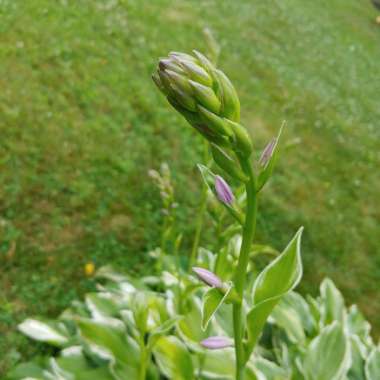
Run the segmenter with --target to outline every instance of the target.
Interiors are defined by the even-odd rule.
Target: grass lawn
[[[373,22],[377,14],[368,0],[288,0],[273,2],[246,0],[229,1],[141,0],[34,0],[22,1],[0,0],[0,349],[0,374],[21,357],[40,352],[41,347],[32,345],[16,331],[16,324],[29,315],[55,316],[72,300],[93,287],[93,282],[83,274],[83,265],[90,260],[98,266],[108,263],[136,272],[149,270],[145,252],[158,243],[160,222],[159,196],[146,174],[149,168],[157,168],[162,161],[168,161],[172,168],[180,206],[179,221],[186,233],[185,246],[189,246],[200,183],[194,164],[201,160],[201,140],[167,105],[150,80],[157,58],[172,50],[205,49],[201,28],[209,26],[222,44],[221,67],[232,79],[241,97],[243,123],[249,128],[258,151],[275,134],[284,118],[288,124],[284,137],[282,155],[277,172],[261,201],[258,240],[282,248],[301,224],[305,226],[304,252],[305,276],[300,289],[315,293],[319,282],[324,276],[332,277],[349,301],[357,303],[380,332],[380,230],[379,226],[380,70],[380,27]]]

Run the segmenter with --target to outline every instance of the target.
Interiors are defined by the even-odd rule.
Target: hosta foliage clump
[[[193,276],[182,274],[182,278],[164,271],[160,277],[146,277],[135,279],[115,272],[110,268],[102,268],[98,273],[99,283],[97,292],[88,294],[83,302],[76,302],[55,321],[29,319],[20,325],[20,330],[30,338],[43,341],[58,348],[57,355],[17,366],[8,376],[8,380],[35,379],[118,379],[122,380],[139,379],[140,367],[145,354],[151,357],[146,369],[146,379],[234,379],[234,356],[232,347],[213,351],[202,348],[198,343],[211,334],[230,335],[232,323],[228,305],[223,305],[217,310],[204,332],[200,327],[203,318],[202,299],[205,293]],[[281,379],[339,380],[348,379],[376,380],[380,378],[379,358],[380,350],[371,339],[370,326],[355,305],[346,308],[342,297],[331,280],[326,279],[321,283],[320,295],[315,298],[309,296],[305,298],[293,291],[284,296],[272,313],[246,370],[248,379],[270,380]],[[210,253],[204,253],[202,263],[213,259]]]

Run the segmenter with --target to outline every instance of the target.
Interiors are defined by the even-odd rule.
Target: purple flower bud
[[[231,189],[224,179],[216,174],[215,179],[215,188],[217,195],[218,199],[223,203],[230,205],[232,204],[234,200],[234,196]]]
[[[207,338],[200,342],[201,345],[205,348],[214,350],[217,349],[221,349],[234,346],[232,340],[226,337],[213,336],[215,337],[211,337]]]
[[[193,267],[192,269],[198,277],[201,280],[206,284],[210,286],[210,287],[221,288],[223,287],[223,283],[221,279],[212,272],[204,268],[198,267]]]
[[[273,138],[267,145],[264,149],[259,160],[260,165],[265,166],[268,162],[272,155],[275,147],[277,143],[277,138]]]

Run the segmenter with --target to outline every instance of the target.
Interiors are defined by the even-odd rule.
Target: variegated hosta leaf
[[[206,330],[207,331],[202,331],[201,326],[202,320],[201,301],[198,297],[195,296],[189,299],[190,307],[184,316],[178,323],[177,328],[177,332],[180,337],[185,343],[188,347],[197,352],[204,352],[203,348],[201,347],[199,343],[206,338],[211,335],[215,335],[212,329],[213,327],[211,322]]]
[[[198,248],[198,252],[197,265],[206,268],[208,268],[212,271],[214,271],[215,265],[215,261],[217,257],[218,256],[209,250],[202,247]]]
[[[277,364],[266,359],[261,357],[258,357],[253,360],[254,365],[256,369],[265,376],[265,380],[289,380],[291,379],[291,375],[284,369],[277,365]]]
[[[69,342],[70,335],[65,326],[62,322],[52,321],[43,321],[35,319],[27,319],[19,325],[18,328],[22,333],[35,340],[47,343],[57,347],[63,347]]]
[[[351,364],[350,351],[349,343],[342,326],[339,322],[335,321],[332,324],[324,328],[320,334],[311,342],[307,349],[303,362],[303,371],[306,380],[341,380],[346,375]]]
[[[102,317],[117,317],[120,307],[121,306],[117,304],[118,300],[116,296],[111,293],[101,292],[96,293],[90,293],[86,295],[85,300],[86,304],[88,308],[91,312],[93,319],[102,319]]]
[[[134,378],[138,378],[138,373],[140,358],[140,352],[137,343],[129,336],[125,332],[121,332],[117,329],[103,323],[92,321],[93,320],[79,319],[78,324],[80,334],[88,348],[92,353],[97,355],[102,358],[110,361],[112,370],[111,372],[120,377],[120,380],[126,380]]]
[[[319,331],[320,323],[322,317],[320,308],[321,309],[319,301],[314,298],[310,295],[309,294],[306,296],[306,300],[310,310],[310,315],[314,321],[316,329]]]
[[[324,326],[330,324],[334,321],[339,321],[342,323],[344,323],[346,317],[345,313],[345,309],[344,300],[342,295],[335,285],[330,279],[326,278],[321,284],[320,288],[322,308],[322,322]]]
[[[300,247],[302,227],[282,253],[267,266],[259,275],[254,283],[253,292],[253,305],[247,316],[247,327],[248,339],[246,345],[247,360],[249,358],[260,334],[268,317],[277,303],[279,302],[280,298],[295,288],[302,276],[302,267]]]
[[[271,322],[284,329],[288,337],[292,342],[296,343],[296,342],[300,343],[304,342],[307,334],[311,334],[316,332],[317,328],[316,322],[312,316],[309,305],[302,296],[294,292],[290,292],[281,299],[279,303],[274,309],[270,317]]]
[[[28,378],[28,377],[32,379],[38,379],[38,380],[42,379],[46,380],[43,374],[44,371],[42,367],[36,363],[32,362],[27,362],[29,363],[24,363],[20,364],[11,370],[7,375],[6,379],[9,380],[22,380]]]
[[[93,365],[80,351],[73,351],[73,352],[63,355],[57,359],[51,361],[50,367],[51,367],[50,371],[55,374],[62,377],[54,377],[53,376],[54,380],[59,379],[63,379],[74,380],[78,379],[85,380],[113,380],[115,379],[112,375],[107,365],[97,366]]]
[[[210,350],[206,351],[202,359],[200,369],[203,376],[208,379],[233,379],[235,372],[235,356],[233,348],[223,348],[225,349],[214,350]]]
[[[350,342],[351,364],[348,374],[349,379],[365,380],[366,379],[364,371],[364,367],[365,359],[367,355],[367,350],[363,343],[362,343],[357,335],[352,335],[348,337]]]
[[[232,288],[232,284],[229,284],[227,289],[223,295],[220,289],[212,288],[205,292],[203,297],[202,316],[202,322],[201,326],[203,331],[206,330],[210,321],[214,315],[227,298]]]
[[[358,309],[357,305],[351,305],[348,311],[347,318],[347,324],[349,332],[358,336],[367,344],[372,345],[372,341],[370,335],[371,326],[368,321],[366,321],[362,313]]]
[[[148,343],[149,348],[152,348],[161,336],[168,334],[182,318],[181,316],[177,316],[167,320],[162,324],[157,327],[150,332]]]
[[[376,380],[380,379],[380,347],[376,347],[378,348],[373,349],[369,356],[368,357],[366,362],[365,367],[366,380]]]
[[[134,322],[141,335],[144,336],[147,330],[148,321],[150,309],[149,307],[150,301],[150,295],[145,292],[141,291],[137,291],[132,298],[132,303],[131,307],[134,318]]]
[[[270,318],[274,323],[285,331],[290,341],[301,344],[305,341],[306,338],[302,322],[300,317],[296,310],[285,303],[280,301],[271,314]]]
[[[157,341],[153,349],[154,357],[162,373],[170,379],[183,380],[194,380],[194,369],[190,353],[182,342],[176,336],[162,336]]]
[[[46,379],[51,380],[75,380],[75,375],[71,372],[69,372],[61,368],[53,357],[50,360],[50,367],[48,371],[45,371],[44,376],[45,374]]]
[[[93,320],[106,323],[111,325],[116,328],[123,329],[124,325],[122,321],[118,318],[122,305],[119,298],[121,298],[110,292],[100,292],[96,293],[91,293],[86,295],[85,300],[86,305],[90,313]]]
[[[295,310],[299,316],[302,323],[304,329],[307,334],[311,334],[316,333],[318,327],[317,322],[313,316],[311,311],[310,306],[303,297],[299,294],[295,292],[291,292],[283,298],[283,302],[287,305]]]
[[[233,327],[232,305],[223,303],[218,309],[215,315],[215,322],[216,320],[215,329],[217,330],[217,334],[216,335],[228,336],[232,337],[234,335],[233,328]]]
[[[235,380],[235,354],[233,348],[223,348],[225,349],[214,350],[210,350],[206,351],[200,362],[198,370],[198,374],[201,374],[200,379],[209,380]],[[245,380],[257,380],[254,369],[252,363],[248,363],[245,373]]]

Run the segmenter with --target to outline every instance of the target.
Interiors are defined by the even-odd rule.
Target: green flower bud
[[[179,74],[185,75],[184,74],[186,73],[184,71],[178,63],[173,60],[169,59],[161,59],[159,63],[161,71],[162,70],[169,70],[177,72]]]
[[[159,77],[158,73],[153,73],[152,76],[152,78],[154,82],[156,85],[160,90],[161,91],[166,94],[166,90],[164,86],[161,81],[160,77]]]
[[[171,88],[179,88],[179,89],[187,94],[191,94],[192,93],[192,89],[188,79],[182,75],[177,73],[177,72],[170,70],[165,70],[166,76],[167,76],[170,83]]]
[[[212,75],[212,73],[215,69],[214,65],[210,62],[208,58],[199,52],[195,50],[193,50],[193,52],[196,57],[201,64],[203,68],[208,71],[208,73]]]
[[[197,63],[197,62],[196,58],[188,54],[180,52],[170,52],[169,54],[169,58],[170,57],[177,59],[181,62],[186,61],[191,61],[195,63]]]
[[[200,66],[192,62],[188,61],[184,61],[183,60],[182,65],[184,67],[191,79],[202,84],[206,86],[212,86],[212,79],[208,73]]]
[[[191,125],[201,134],[208,140],[212,143],[214,143],[220,146],[228,146],[229,143],[225,136],[216,133],[203,122],[198,113],[192,112],[185,108],[185,107],[178,103],[178,99],[168,96],[168,100],[171,105],[179,112],[183,115],[190,125]]]
[[[223,72],[219,70],[215,70],[215,74],[221,95],[222,103],[221,114],[228,119],[237,122],[240,120],[240,102],[237,94],[232,84]]]
[[[209,111],[205,108],[199,105],[198,106],[198,110],[200,115],[202,119],[205,123],[207,125],[216,133],[227,136],[233,136],[233,133],[231,129],[228,125],[224,120],[224,119]]]
[[[251,155],[253,148],[251,139],[246,129],[241,125],[237,123],[231,121],[227,119],[224,120],[230,125],[230,126],[233,131],[234,135],[234,139],[233,148],[237,153],[239,153],[245,157],[249,157]]]
[[[224,150],[214,144],[211,144],[211,151],[213,158],[215,162],[218,166],[232,177],[238,179],[239,181],[246,182],[248,181],[248,177],[241,171],[235,161],[228,156]]]
[[[207,109],[214,113],[218,113],[219,111],[221,106],[221,102],[211,88],[190,80],[190,84],[192,87],[194,91],[195,96],[199,103],[202,105]]]
[[[189,111],[195,112],[196,110],[196,103],[194,99],[190,96],[188,96],[188,93],[179,88],[176,84],[172,84],[171,87],[175,97],[182,106]]]

